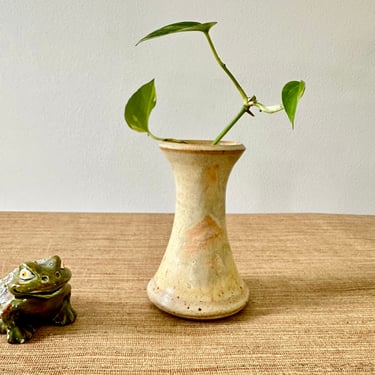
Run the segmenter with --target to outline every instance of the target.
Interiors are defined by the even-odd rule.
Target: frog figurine
[[[35,330],[36,326],[50,323],[63,326],[74,322],[76,314],[70,303],[71,287],[68,283],[71,277],[71,273],[69,269],[64,267],[59,256],[53,256],[53,257],[32,262],[25,262],[15,269],[2,279],[0,279],[0,333],[6,333],[8,343],[23,343],[31,338]]]

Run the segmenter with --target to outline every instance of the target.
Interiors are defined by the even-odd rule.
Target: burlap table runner
[[[228,230],[234,255],[240,272],[249,285],[252,298],[243,312],[233,317],[213,322],[194,322],[172,317],[159,311],[148,302],[145,291],[146,284],[156,269],[165,248],[173,220],[173,215],[123,214],[80,214],[0,213],[0,241],[1,277],[27,258],[31,260],[58,254],[72,271],[72,304],[78,313],[77,321],[69,327],[41,327],[29,343],[21,345],[9,345],[4,335],[0,335],[0,374],[284,374],[375,374],[375,216],[325,215],[228,215]]]

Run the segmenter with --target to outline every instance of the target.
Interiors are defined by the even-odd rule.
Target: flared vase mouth
[[[233,151],[238,151],[243,152],[246,148],[242,143],[234,141],[220,141],[217,145],[213,145],[211,140],[183,140],[179,142],[169,141],[163,141],[159,143],[159,147],[163,150],[175,150],[191,152],[196,151],[214,152]]]

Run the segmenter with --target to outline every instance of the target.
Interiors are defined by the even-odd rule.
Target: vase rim
[[[208,151],[213,152],[218,151],[222,152],[223,151],[244,151],[245,147],[242,143],[234,141],[220,141],[217,145],[213,145],[212,141],[206,140],[184,140],[180,142],[167,141],[163,141],[158,144],[161,149],[169,150],[192,151]]]

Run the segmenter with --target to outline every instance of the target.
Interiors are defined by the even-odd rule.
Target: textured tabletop
[[[62,327],[40,327],[30,342],[22,345],[9,345],[4,334],[0,336],[0,374],[232,374],[375,374],[375,216],[303,214],[227,215],[227,226],[232,249],[240,273],[250,287],[250,301],[244,311],[230,318],[209,322],[189,321],[173,317],[161,312],[148,301],[145,288],[156,269],[164,252],[172,225],[173,215],[155,214],[0,213],[0,269],[2,277],[23,261],[38,259],[57,254],[72,271],[72,304],[79,315],[74,325]]]

